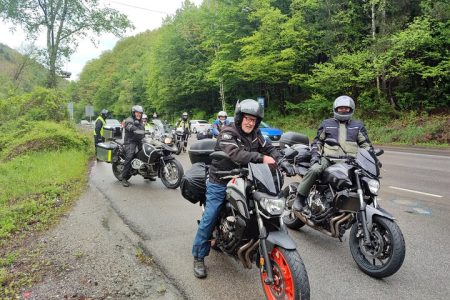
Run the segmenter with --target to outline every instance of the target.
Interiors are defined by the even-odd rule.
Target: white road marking
[[[434,197],[441,198],[444,196],[428,193],[423,192],[407,189],[393,186],[389,186],[390,188],[398,190],[410,192],[420,194],[429,196]]]
[[[396,154],[407,155],[423,157],[438,157],[442,159],[450,159],[450,157],[446,155],[432,154],[415,153],[407,152],[386,150],[386,153],[391,153]]]

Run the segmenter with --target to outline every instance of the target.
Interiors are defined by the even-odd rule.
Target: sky
[[[135,29],[126,33],[125,36],[132,36],[140,32],[155,29],[161,26],[163,20],[166,16],[175,14],[176,10],[181,7],[184,0],[149,0],[145,1],[139,0],[100,0],[101,5],[113,8],[127,15],[129,19],[135,27]],[[119,39],[111,34],[104,34],[98,38],[98,46],[93,45],[89,40],[81,41],[75,53],[70,57],[70,61],[65,63],[63,70],[73,73],[70,80],[76,80],[81,72],[83,67],[87,61],[99,57],[103,51],[112,49]],[[11,25],[0,20],[0,42],[14,49],[20,51],[27,45],[25,35],[23,31],[19,29],[12,33],[9,29]],[[45,47],[45,32],[36,43],[39,47]],[[198,6],[204,0],[189,0]]]

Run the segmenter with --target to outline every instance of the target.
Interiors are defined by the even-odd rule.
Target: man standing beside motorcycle
[[[131,112],[131,116],[127,118],[124,122],[125,123],[124,128],[125,131],[124,140],[125,160],[122,175],[122,185],[125,187],[129,187],[130,184],[128,180],[130,176],[131,164],[134,157],[135,152],[137,148],[141,147],[141,141],[144,135],[136,133],[137,130],[141,130],[144,131],[144,126],[141,120],[143,114],[143,110],[142,106],[138,105],[134,105]]]
[[[189,137],[191,133],[190,129],[190,125],[188,119],[188,113],[186,112],[185,111],[182,115],[181,119],[177,122],[176,127],[177,128],[181,128],[183,133],[183,137],[184,145],[183,152],[186,152],[187,145],[188,141],[188,137]]]
[[[241,102],[236,104],[234,124],[223,128],[216,141],[215,151],[222,151],[226,153],[234,163],[245,167],[249,162],[256,163],[275,164],[279,162],[282,169],[289,175],[295,175],[295,171],[291,165],[285,161],[281,162],[282,157],[276,148],[268,141],[263,137],[258,127],[263,118],[263,110],[257,101],[250,99],[246,99]],[[205,278],[207,275],[204,259],[209,253],[211,245],[210,239],[222,205],[225,201],[227,180],[220,179],[215,172],[220,171],[226,171],[230,170],[230,166],[222,165],[220,161],[213,160],[209,172],[210,176],[207,184],[205,209],[196,234],[193,244],[192,253],[194,257],[194,275],[198,278]]]
[[[212,131],[213,137],[217,138],[223,127],[226,126],[230,125],[230,124],[229,120],[227,120],[227,113],[224,111],[220,111],[218,114],[217,120],[215,120],[212,126]]]
[[[355,105],[354,101],[351,97],[343,95],[335,99],[333,107],[334,118],[327,119],[322,122],[319,128],[316,136],[311,146],[311,166],[303,178],[297,189],[298,193],[293,205],[293,209],[307,215],[309,214],[309,210],[306,204],[307,196],[311,188],[317,179],[325,169],[329,167],[331,163],[328,157],[356,156],[359,147],[373,152],[373,149],[366,130],[362,122],[358,120],[353,120],[352,117],[355,109]],[[328,137],[337,141],[340,145],[329,145],[324,142]]]

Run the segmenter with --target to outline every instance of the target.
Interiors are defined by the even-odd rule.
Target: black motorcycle
[[[283,174],[276,168],[271,168],[265,164],[256,164],[250,163],[247,168],[236,168],[229,171],[218,171],[217,175],[224,179],[230,179],[227,188],[226,202],[219,216],[213,238],[212,248],[227,254],[241,262],[244,268],[250,269],[254,263],[260,271],[261,282],[267,299],[309,299],[310,293],[309,281],[305,267],[294,242],[289,235],[281,217],[284,210],[285,200],[281,193],[283,181]],[[183,197],[194,203],[199,202],[204,208],[205,196],[205,183],[208,170],[208,165],[203,162],[196,162],[190,170],[186,172],[182,182],[181,189]],[[228,156],[223,152],[213,152],[210,157],[219,160],[228,160]],[[190,151],[196,151],[196,144],[204,141],[212,143],[206,139],[192,145]]]
[[[372,153],[364,149],[360,149],[356,157],[341,157],[329,158],[334,163],[326,169],[312,188],[307,198],[309,213],[295,211],[291,209],[293,203],[297,195],[297,189],[298,183],[292,183],[283,190],[283,194],[286,198],[286,211],[283,217],[285,225],[292,229],[299,229],[305,224],[331,237],[341,239],[345,232],[350,228],[349,243],[352,256],[360,269],[370,276],[377,278],[391,276],[399,270],[405,258],[405,243],[402,233],[393,216],[379,206],[377,200],[380,184],[380,164],[376,156],[382,155],[383,150],[379,149]],[[310,149],[302,145],[297,145],[284,150],[287,156],[296,166],[297,174],[303,176],[309,167]],[[324,142],[331,146],[340,147],[339,143],[333,139],[328,139]]]
[[[180,162],[176,160],[172,154],[177,151],[173,148],[160,141],[147,136],[142,139],[142,147],[137,152],[131,164],[132,167],[130,177],[136,175],[140,175],[147,179],[156,177],[160,178],[162,182],[167,188],[174,189],[180,186],[181,181],[184,171]],[[113,151],[112,158],[112,169],[114,174],[117,179],[121,180],[125,159],[125,151],[123,145],[116,141],[115,140],[116,146]],[[144,132],[140,133],[144,136]],[[128,180],[130,178],[124,178]]]
[[[172,132],[173,140],[176,150],[175,154],[179,155],[182,151],[184,152],[186,151],[185,142],[186,144],[187,135],[184,134],[183,131],[177,130],[174,129]]]

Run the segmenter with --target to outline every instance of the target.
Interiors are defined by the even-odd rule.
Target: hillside
[[[45,86],[47,71],[45,67],[40,64],[30,56],[24,55],[6,45],[0,43],[0,80],[2,83],[0,86],[0,99],[5,98],[10,94],[20,94],[24,92],[29,92],[36,86]],[[66,85],[67,81],[63,79],[60,79],[60,85]]]

